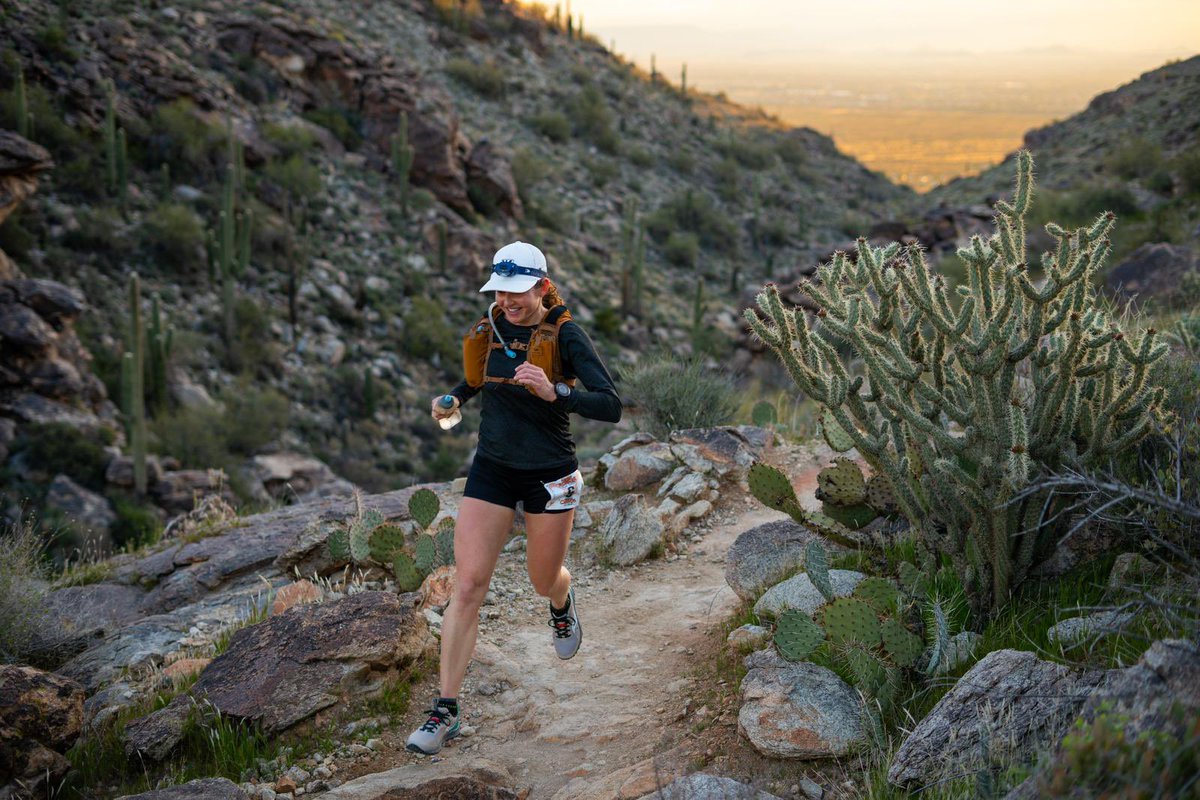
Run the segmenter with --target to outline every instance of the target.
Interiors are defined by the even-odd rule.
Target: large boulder
[[[705,473],[715,473],[718,477],[725,478],[742,473],[753,463],[762,459],[774,442],[774,433],[766,429],[743,425],[708,428],[686,429],[673,432],[670,437],[672,453],[694,471]]]
[[[35,632],[32,648],[40,662],[59,663],[73,657],[110,634],[138,619],[144,592],[134,587],[104,583],[96,583],[82,586],[62,588],[49,593],[45,600],[46,622]]]
[[[746,601],[754,601],[766,590],[799,570],[804,565],[804,550],[808,543],[820,537],[793,521],[788,519],[764,523],[741,533],[728,550],[726,557],[725,580],[739,598]]]
[[[601,543],[610,560],[620,566],[628,566],[644,560],[662,548],[664,530],[661,517],[645,503],[644,496],[640,494],[628,494],[619,499],[600,527]]]
[[[81,486],[66,475],[60,474],[55,477],[48,487],[45,500],[46,508],[55,510],[64,516],[67,524],[96,546],[100,552],[107,552],[111,545],[110,529],[118,519],[116,513],[106,498]]]
[[[84,692],[80,685],[66,678],[29,667],[0,664],[0,797],[45,797],[48,788],[56,787],[70,766],[63,755],[74,743],[82,729]]]
[[[827,602],[820,591],[814,586],[806,573],[800,573],[772,587],[759,598],[754,607],[754,613],[761,619],[769,619],[777,617],[786,610],[798,609],[812,616]],[[829,570],[830,583],[836,597],[848,597],[866,576],[856,570]]]
[[[179,785],[121,797],[117,800],[248,800],[248,795],[236,784],[226,778],[204,778]]]
[[[986,749],[989,759],[1018,761],[1053,743],[1061,736],[1089,695],[1105,677],[1103,670],[1077,672],[1064,666],[1040,660],[1033,653],[1001,649],[988,654],[966,673],[906,738],[893,759],[887,775],[889,783],[901,787],[926,786],[952,775],[962,775],[983,766],[981,750]],[[980,746],[985,737],[987,748]]]
[[[372,694],[397,677],[423,654],[431,641],[424,618],[392,593],[364,592],[321,605],[300,605],[235,633],[226,652],[206,667],[189,693],[178,697],[165,708],[131,723],[126,730],[126,750],[158,761],[167,756],[181,738],[187,713],[194,699],[203,699],[223,715],[253,722],[268,734],[280,732],[339,702]]]
[[[293,501],[339,494],[349,497],[353,489],[352,484],[338,477],[328,465],[318,459],[296,453],[286,452],[254,456],[247,465],[247,472],[256,485],[261,487],[266,496],[275,500]]]
[[[1148,243],[1140,246],[1108,274],[1106,283],[1110,290],[1120,298],[1128,300],[1135,299],[1141,304],[1152,298],[1169,305],[1179,301],[1178,292],[1184,275],[1197,269],[1196,256],[1189,248],[1166,243]]]
[[[51,156],[45,148],[30,141],[9,130],[0,130],[0,224],[4,221],[24,199],[36,191],[38,175],[54,166]]]
[[[757,652],[747,656],[744,662],[748,670],[741,687],[742,705],[738,717],[739,730],[761,754],[776,758],[815,759],[842,756],[866,740],[863,703],[858,693],[828,669],[808,662],[787,662],[772,649]]]
[[[320,796],[326,800],[426,800],[430,798],[453,798],[457,800],[518,800],[528,793],[519,791],[512,776],[501,765],[482,759],[474,759],[465,764],[456,758],[427,764],[407,766],[363,776],[345,783]]]
[[[481,203],[477,205],[478,210],[485,213],[493,210],[487,206],[493,206],[507,216],[516,219],[522,218],[524,213],[508,159],[501,156],[494,145],[487,139],[481,139],[471,150],[466,163],[468,186],[472,199],[481,198]]]
[[[670,448],[666,443],[653,442],[645,445],[627,450],[620,454],[612,465],[607,468],[604,477],[605,488],[614,491],[629,491],[642,488],[660,481],[672,472],[676,464]]]

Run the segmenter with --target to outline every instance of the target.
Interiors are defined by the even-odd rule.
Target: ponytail
[[[565,304],[556,287],[548,278],[543,278],[545,290],[542,300],[543,307],[550,309]]]

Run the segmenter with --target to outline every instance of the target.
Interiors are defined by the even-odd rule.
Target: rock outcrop
[[[645,502],[644,496],[640,494],[628,494],[619,499],[600,527],[601,543],[610,561],[620,566],[628,566],[639,562],[662,550],[664,530],[661,519]]]
[[[748,601],[757,600],[764,591],[796,572],[803,566],[805,548],[809,542],[819,538],[809,530],[789,519],[770,522],[759,525],[740,534],[726,553],[725,580],[739,598]]]
[[[428,798],[454,798],[458,800],[518,800],[526,795],[519,791],[514,780],[503,766],[481,759],[476,759],[465,765],[456,760],[440,761],[426,765],[403,767],[360,777],[344,784],[323,795],[328,800],[424,800]]]
[[[29,667],[2,665],[0,669],[0,796],[25,797],[44,796],[45,792],[58,784],[70,767],[64,755],[82,731],[84,690],[74,681]]]

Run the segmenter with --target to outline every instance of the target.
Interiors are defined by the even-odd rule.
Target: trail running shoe
[[[432,708],[428,710],[429,718],[407,738],[406,750],[427,755],[433,755],[439,752],[447,741],[459,735],[460,725],[458,717],[451,714],[449,710],[442,706],[438,706],[435,700]]]
[[[569,591],[569,600],[567,614],[561,617],[554,614],[552,610],[549,626],[553,628],[552,640],[557,656],[561,659],[566,660],[571,658],[578,652],[582,639],[582,628],[578,617],[573,585]]]

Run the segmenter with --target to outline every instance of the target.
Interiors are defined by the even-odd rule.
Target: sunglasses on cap
[[[524,275],[538,277],[546,277],[545,271],[520,265],[510,260],[503,260],[492,265],[492,272],[502,277],[512,277],[515,275]]]

